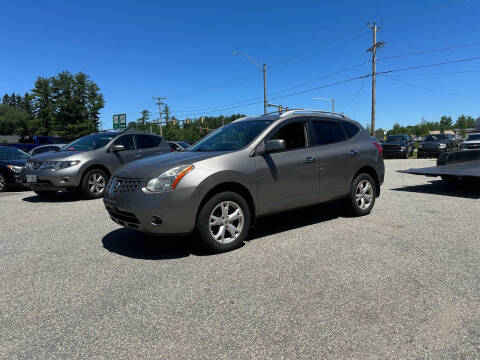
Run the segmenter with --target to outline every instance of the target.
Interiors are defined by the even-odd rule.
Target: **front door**
[[[273,153],[255,157],[258,192],[259,215],[315,203],[318,195],[318,172],[314,149],[309,146],[309,135],[306,118],[295,118],[294,120],[280,125],[269,134],[265,139],[284,139],[286,144],[286,150],[281,152]]]
[[[112,161],[113,167],[113,171],[126,164],[139,158],[140,158],[140,151],[136,149],[134,142],[133,135],[129,134],[126,134],[117,139],[112,145],[123,145],[126,149],[123,151],[117,151],[111,152],[110,156],[114,160]]]

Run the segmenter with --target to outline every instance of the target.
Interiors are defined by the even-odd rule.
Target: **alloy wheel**
[[[216,206],[215,206],[209,217],[209,227],[211,236],[218,242],[222,244],[227,244],[236,240],[242,232],[245,220],[243,212],[240,206],[236,203],[232,201],[223,201]]]
[[[90,176],[90,177],[88,181],[89,191],[94,194],[99,194],[103,193],[106,184],[105,183],[105,179],[101,174],[95,173]]]
[[[356,203],[359,208],[364,210],[369,208],[371,206],[374,195],[373,188],[372,184],[367,180],[363,180],[358,183],[356,190]]]

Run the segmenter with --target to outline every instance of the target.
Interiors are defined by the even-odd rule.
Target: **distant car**
[[[50,145],[45,145],[39,146],[29,151],[29,154],[33,156],[33,155],[37,155],[41,153],[51,152],[55,152],[60,151],[60,149],[64,147],[67,144],[48,144]]]
[[[383,149],[383,158],[396,157],[404,158],[406,159],[414,153],[414,142],[412,138],[408,135],[402,134],[395,135],[389,135],[385,141],[382,145]]]
[[[27,136],[21,136],[18,141],[18,143],[11,143],[7,145],[15,147],[26,152],[36,148],[42,145],[47,145],[61,143],[62,139],[52,136],[46,136],[31,135]]]
[[[460,150],[471,150],[480,149],[480,133],[471,133],[473,134],[469,134],[467,138],[460,145]]]
[[[85,198],[99,198],[103,196],[108,181],[112,173],[127,163],[150,156],[171,152],[170,149],[163,137],[153,134],[129,130],[121,132],[103,132],[91,134],[80,138],[65,146],[59,152],[39,154],[28,161],[25,167],[23,179],[25,184],[40,196],[50,196],[60,190],[75,192],[79,191]]]
[[[31,155],[25,152],[13,147],[7,146],[0,146],[0,192],[4,192],[7,188],[14,187],[18,187],[22,185],[21,177],[21,173],[24,166],[27,160],[31,158]]]
[[[458,143],[456,140],[454,135],[450,134],[437,134],[426,136],[422,143],[418,144],[418,151],[417,156],[418,158],[433,157],[438,157],[441,153],[445,152],[449,152],[458,150]]]
[[[183,151],[189,148],[191,146],[188,143],[179,141],[169,141],[168,144],[170,147],[172,152],[175,151]]]

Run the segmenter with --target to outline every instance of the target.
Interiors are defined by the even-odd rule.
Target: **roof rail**
[[[334,115],[345,119],[348,118],[345,114],[341,113],[336,113],[336,112],[320,110],[306,109],[290,109],[288,110],[279,116],[282,117],[292,114],[299,113],[317,113],[321,114]]]

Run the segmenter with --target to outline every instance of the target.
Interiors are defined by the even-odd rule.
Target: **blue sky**
[[[128,121],[138,118],[142,109],[148,109],[158,116],[152,96],[165,96],[173,114],[181,119],[190,116],[242,113],[251,115],[263,113],[261,71],[243,57],[231,55],[233,51],[243,52],[267,65],[268,94],[272,98],[370,73],[369,55],[365,50],[371,46],[371,32],[366,26],[366,21],[377,21],[381,27],[377,40],[388,43],[378,54],[378,71],[470,58],[480,56],[479,1],[469,0],[401,1],[221,1],[199,0],[171,1],[63,1],[19,1],[3,2],[0,14],[0,26],[2,30],[2,55],[0,59],[0,93],[28,91],[38,76],[52,76],[63,70],[86,72],[100,87],[106,101],[101,117],[105,127],[111,128],[112,114],[126,112]],[[437,121],[442,115],[458,116],[463,113],[476,117],[480,116],[480,61],[476,60],[408,71],[377,77],[377,127],[390,128],[395,121],[403,125],[414,124],[424,118]],[[371,80],[366,78],[271,101],[293,107],[331,109],[327,101],[311,101],[312,97],[335,97],[336,109],[365,124],[370,121]],[[447,50],[381,60],[386,57],[473,43],[477,44]]]

